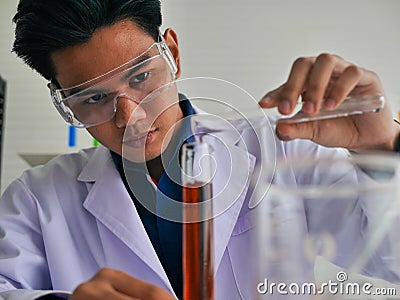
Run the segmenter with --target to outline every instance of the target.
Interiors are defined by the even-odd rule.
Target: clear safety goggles
[[[156,98],[164,91],[173,85],[177,68],[175,61],[161,34],[160,35],[160,41],[150,46],[145,52],[120,66],[102,75],[73,87],[62,89],[58,89],[54,83],[50,83],[50,89],[53,103],[65,121],[76,127],[85,128],[101,124],[110,120],[115,116],[117,106],[117,102],[120,97],[125,97],[130,99],[136,103],[146,103]]]

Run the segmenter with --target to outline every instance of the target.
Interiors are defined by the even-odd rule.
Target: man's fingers
[[[336,108],[345,98],[348,95],[353,91],[358,84],[364,73],[363,69],[358,67],[354,65],[350,65],[345,69],[332,86],[329,92],[326,96],[326,100],[324,104],[324,108],[331,110]]]
[[[171,300],[175,299],[172,295],[165,290],[157,286],[132,277],[126,273],[116,270],[105,268],[97,273],[93,278],[77,287],[71,296],[71,300],[86,300],[105,299],[128,300],[141,299],[158,300]]]
[[[313,66],[315,58],[307,58],[301,57],[294,62],[289,75],[287,82],[282,86],[281,91],[278,97],[279,99],[278,109],[280,113],[285,114],[290,114],[293,110],[300,96],[304,90],[304,88],[308,80],[308,76]]]
[[[308,81],[305,87],[305,91],[302,98],[303,102],[303,111],[308,114],[312,115],[319,111],[321,104],[323,101],[325,93],[331,78],[337,62],[337,57],[327,54],[320,54],[316,59],[313,67],[310,72]]]
[[[119,291],[123,293],[132,297],[137,297],[141,299],[161,299],[165,300],[174,299],[172,295],[165,290],[157,286],[143,281],[136,278],[133,278],[129,275],[123,272],[112,270],[116,272],[119,272],[118,276],[114,276],[112,283],[115,288]]]
[[[318,112],[322,104],[329,109],[336,108],[351,91],[358,85],[374,82],[375,78],[368,78],[362,73],[363,69],[355,66],[336,55],[323,53],[315,57],[299,57],[293,64],[286,82],[278,88],[270,92],[263,97],[259,103],[261,107],[268,108],[277,107],[280,113],[286,115],[291,114],[301,95],[303,104],[302,110],[307,114],[312,115]]]
[[[269,92],[259,101],[259,105],[264,108],[272,108],[278,106],[279,102],[279,96],[283,87],[283,85],[282,85],[276,89]]]
[[[173,296],[163,289],[159,287],[141,280],[132,277],[126,273],[121,271],[110,269],[103,269],[95,276],[99,276],[103,280],[107,281],[117,290],[122,293],[131,297],[136,297],[142,299],[174,299]]]
[[[317,133],[316,134],[316,129],[315,122],[306,122],[302,123],[290,124],[282,123],[278,122],[276,128],[276,133],[279,138],[284,141],[287,141],[292,140],[297,138],[313,140]]]
[[[124,300],[135,300],[140,298],[132,297],[128,296],[118,291],[111,285],[106,282],[99,282],[89,281],[79,285],[74,291],[72,295],[70,296],[69,300],[92,300],[103,299]]]

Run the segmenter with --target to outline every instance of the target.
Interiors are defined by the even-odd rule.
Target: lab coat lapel
[[[142,223],[129,194],[126,189],[120,176],[112,161],[111,157],[107,149],[103,148],[98,151],[92,156],[87,165],[79,176],[78,180],[85,181],[91,186],[89,193],[83,205],[91,214],[119,239],[136,255],[156,273],[172,292],[172,289],[165,273]],[[112,265],[113,257],[107,257],[107,264]],[[138,274],[137,268],[132,268],[130,274]],[[104,236],[102,237],[103,243],[112,242]],[[105,250],[109,245],[104,245]],[[100,236],[103,232],[99,230]],[[110,245],[111,249],[115,245]],[[127,262],[130,258],[125,258]],[[88,183],[94,181],[93,184]]]
[[[237,219],[242,208],[249,186],[251,175],[254,169],[255,158],[244,149],[237,145],[240,138],[237,133],[222,133],[220,134],[215,134],[210,137],[204,137],[204,141],[209,143],[213,149],[213,156],[217,165],[213,182],[213,205],[215,218],[214,219],[214,254],[215,272],[217,270],[229,241]],[[223,167],[217,167],[220,162]]]

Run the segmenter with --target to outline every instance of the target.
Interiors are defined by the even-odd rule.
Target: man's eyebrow
[[[63,92],[65,96],[67,98],[76,94],[79,94],[79,96],[83,96],[91,94],[100,93],[98,92],[103,92],[106,90],[95,89],[97,88],[91,88],[91,86],[82,89],[78,87],[72,88],[68,90],[68,94],[65,94],[65,92]],[[98,83],[96,84],[94,84],[94,86],[98,85]],[[101,82],[100,80],[99,84]]]
[[[84,96],[91,95],[95,95],[103,93],[108,93],[108,90],[102,89],[93,89],[89,88],[84,90],[81,92],[77,92],[79,93],[79,97]],[[72,93],[71,95],[73,95]]]
[[[89,87],[84,89],[74,88],[70,89],[68,94],[65,94],[65,92],[63,92],[65,97],[67,98],[76,94],[79,94],[79,97],[88,95],[97,94],[101,92],[105,93],[105,90],[95,89],[93,89]]]
[[[133,74],[150,63],[151,56],[149,55],[143,55],[143,56],[138,59],[139,58],[134,59],[136,60],[136,64],[126,70],[119,72],[126,72],[122,78],[121,77],[120,81],[123,81],[127,79]],[[69,92],[69,96],[78,93],[82,96],[102,92],[104,92],[104,90],[100,90],[90,89],[90,86],[86,89],[72,88]],[[118,73],[108,78],[104,80],[107,80],[114,77],[114,76],[118,75]],[[115,70],[113,71],[118,71],[118,68]]]
[[[150,56],[148,55],[145,56],[140,58],[140,60],[133,66],[129,68],[121,79],[123,81],[127,79],[133,74],[150,63]]]

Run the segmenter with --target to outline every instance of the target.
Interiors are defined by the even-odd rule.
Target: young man
[[[176,156],[175,139],[182,129],[181,120],[195,112],[189,101],[182,99],[172,81],[180,75],[179,50],[177,36],[171,28],[161,35],[158,30],[162,22],[158,0],[83,0],[77,1],[21,0],[14,20],[16,24],[15,52],[50,82],[49,86],[54,103],[64,119],[70,123],[87,129],[103,146],[60,157],[43,167],[27,172],[7,189],[0,203],[0,290],[7,299],[36,299],[43,296],[62,297],[71,292],[69,299],[173,299],[182,297],[181,225],[150,213],[143,199],[156,207],[159,193],[164,193],[179,201],[181,191],[166,173],[160,155],[172,149],[169,160]],[[259,104],[266,107],[278,106],[281,113],[290,114],[300,94],[305,102],[303,110],[310,115],[315,114],[321,105],[334,110],[349,93],[370,94],[383,92],[379,79],[374,73],[353,65],[334,55],[323,54],[315,58],[301,58],[294,63],[287,82],[264,97]],[[323,146],[344,147],[354,151],[366,149],[394,150],[400,131],[399,126],[393,122],[390,109],[388,105],[378,113],[299,125],[277,124],[276,133],[281,140],[308,139]],[[251,287],[236,280],[238,273],[253,272],[239,256],[246,253],[246,230],[238,230],[249,224],[244,219],[248,212],[246,190],[234,195],[238,200],[215,219],[216,267],[216,299],[248,299],[253,292]],[[343,156],[340,149],[329,150],[312,143],[297,140],[284,145],[278,141],[278,157],[296,149],[310,155]],[[122,165],[122,154],[125,158],[148,170],[146,175],[139,170],[132,178],[126,178]],[[254,167],[237,171],[248,182]],[[236,159],[240,161],[242,153],[238,153]]]

